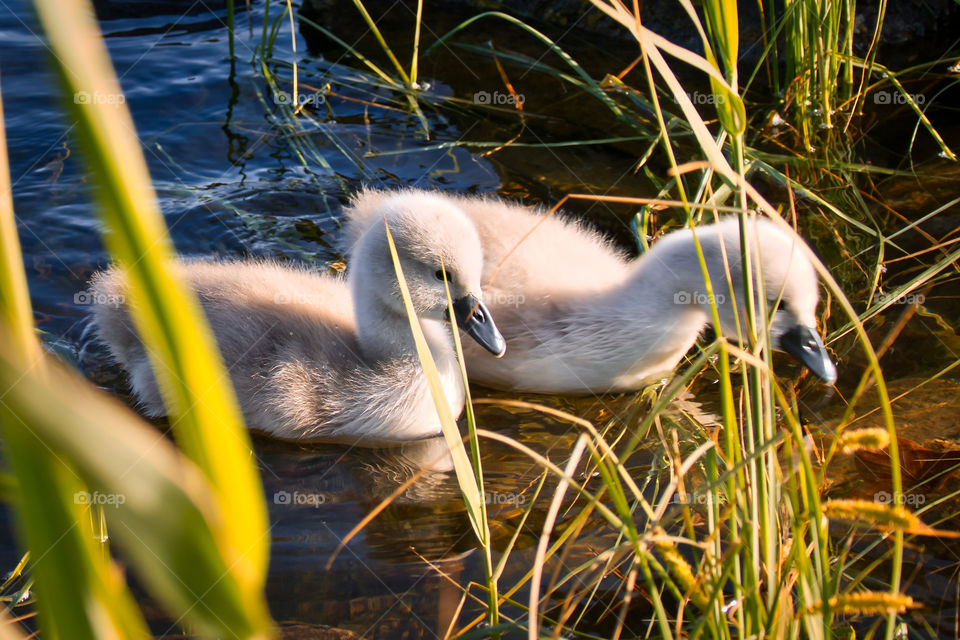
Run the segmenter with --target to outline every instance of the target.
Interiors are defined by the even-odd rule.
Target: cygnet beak
[[[793,356],[813,373],[827,384],[831,385],[836,381],[837,371],[820,337],[815,329],[802,325],[797,325],[779,337],[779,349]]]
[[[469,294],[453,302],[453,309],[457,324],[462,329],[478,343],[498,358],[504,355],[506,348],[505,341],[497,328],[487,307],[476,297]]]

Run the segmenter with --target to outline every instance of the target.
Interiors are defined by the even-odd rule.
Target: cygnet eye
[[[439,269],[435,271],[435,276],[437,280],[442,281],[445,279],[444,276],[444,271],[441,269]]]

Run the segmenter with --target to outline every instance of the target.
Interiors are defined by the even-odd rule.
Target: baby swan
[[[424,207],[435,206],[439,199],[462,210],[475,224],[483,245],[485,298],[507,341],[507,357],[497,362],[474,347],[464,347],[470,377],[475,382],[511,390],[552,393],[597,393],[637,389],[674,368],[711,320],[711,308],[691,229],[682,229],[662,237],[646,254],[632,261],[621,255],[597,233],[555,215],[545,218],[520,206],[493,199],[442,196],[422,191],[387,192],[368,190],[358,195],[349,210],[348,241],[354,241],[370,223],[374,211],[393,198],[422,198]],[[762,218],[749,225],[747,234],[756,249],[754,263],[763,277],[756,279],[772,310],[779,303],[769,328],[774,349],[791,354],[827,383],[834,383],[837,372],[815,329],[818,288],[816,272],[804,253],[799,237]],[[739,219],[733,218],[696,228],[715,293],[722,333],[736,340],[738,317],[745,326]],[[733,296],[727,283],[727,264],[733,284]]]
[[[448,320],[444,273],[449,286],[457,322],[462,329],[496,357],[504,353],[504,341],[481,300],[482,251],[476,229],[457,208],[437,198],[427,209],[418,195],[386,201],[358,241],[347,280],[266,261],[184,261],[177,264],[181,274],[198,295],[224,359],[248,426],[283,439],[299,439],[377,446],[434,436],[441,432],[438,415],[421,368],[390,255],[383,221],[386,217],[419,321],[438,367],[451,412],[458,417],[464,405],[464,395]],[[166,414],[145,349],[135,333],[125,306],[101,305],[94,308],[95,332],[116,360],[129,372],[133,390],[147,416]],[[116,300],[126,287],[122,271],[112,268],[94,276],[92,284],[102,300]]]

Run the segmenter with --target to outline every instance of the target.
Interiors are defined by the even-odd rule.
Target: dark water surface
[[[369,105],[378,90],[350,90],[351,78],[369,75],[355,58],[335,49],[312,54],[298,33],[299,81],[318,88],[335,77],[338,94],[314,111],[304,147],[279,117],[262,75],[250,62],[261,37],[262,5],[238,13],[237,61],[228,60],[224,12],[214,2],[97,2],[98,13],[176,248],[185,255],[259,256],[315,262],[320,268],[337,263],[338,218],[348,195],[363,184],[432,187],[461,192],[492,193],[549,203],[600,184],[605,192],[650,196],[656,193],[632,171],[640,152],[627,144],[559,149],[512,148],[487,157],[481,150],[436,145],[462,139],[507,141],[515,134],[514,115],[476,114],[466,108],[426,110],[431,139],[424,138],[421,121],[407,110]],[[461,585],[482,580],[482,563],[455,483],[447,472],[441,443],[425,443],[391,452],[288,444],[257,438],[255,445],[269,504],[273,538],[268,598],[277,621],[340,626],[366,636],[409,638],[442,636],[461,595],[439,571]],[[107,263],[85,170],[28,1],[0,2],[0,67],[16,210],[33,305],[47,342],[69,358],[83,357],[87,279]],[[500,444],[486,443],[484,467],[493,525],[501,548],[538,482],[539,469],[526,457]],[[610,131],[604,119],[579,117],[578,99],[555,80],[532,75],[524,85],[529,102],[540,107],[536,130],[556,141],[605,137]],[[572,428],[531,411],[479,407],[479,424],[519,440],[562,465],[577,435]],[[476,92],[503,90],[495,66],[464,53],[427,59],[422,68],[433,95],[469,101]],[[636,400],[622,397],[570,399],[530,397],[602,424],[629,412]],[[547,500],[527,522],[502,583],[509,587],[529,569]],[[347,532],[403,482],[426,467],[421,477],[341,552],[329,570],[325,566]],[[917,330],[912,339],[929,355],[920,373],[928,375],[950,361],[956,342],[942,348],[947,332]],[[621,239],[629,238],[622,208],[576,202],[570,207]],[[572,33],[563,44],[612,71],[630,61],[634,52],[598,51]],[[88,375],[110,390],[124,393],[124,381],[118,372],[84,362]],[[427,16],[430,43],[460,17],[435,11]],[[19,556],[8,533],[0,543],[0,570],[12,569]],[[383,25],[388,37],[409,38],[408,17],[399,10],[395,21]],[[276,56],[291,60],[289,21],[281,22]],[[501,23],[464,37],[477,45],[504,32]],[[916,367],[917,359],[895,351],[890,355],[906,367]],[[714,391],[705,380],[700,400],[710,407]],[[935,561],[949,568],[957,561],[944,551]],[[468,601],[460,622],[471,619],[478,607]],[[153,622],[157,634],[170,630],[160,615]],[[652,461],[638,459],[638,473],[646,474]],[[841,403],[820,408],[829,416]],[[949,603],[955,590],[936,596]],[[954,382],[939,392],[957,394]],[[388,90],[379,90],[385,104],[392,96]],[[405,57],[409,40],[399,40]],[[564,101],[566,112],[551,108]]]

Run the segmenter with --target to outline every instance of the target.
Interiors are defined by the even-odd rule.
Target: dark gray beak
[[[779,338],[779,349],[793,356],[813,373],[827,384],[832,384],[836,381],[837,375],[836,369],[821,339],[815,329],[802,325],[796,325]]]
[[[487,307],[475,296],[467,295],[453,302],[453,309],[457,325],[478,343],[498,358],[504,355],[506,348],[505,341],[497,328]]]

